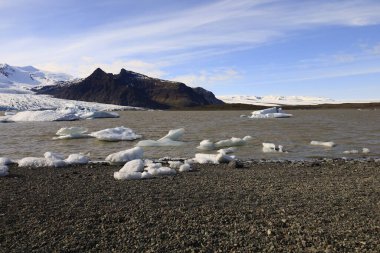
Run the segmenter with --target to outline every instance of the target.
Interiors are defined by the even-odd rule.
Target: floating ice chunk
[[[10,159],[5,157],[0,157],[0,165],[8,165],[12,163],[14,162]]]
[[[274,108],[269,108],[252,112],[252,115],[247,118],[288,118],[294,116],[291,114],[283,113],[281,108],[273,107]]]
[[[66,127],[59,129],[56,134],[57,135],[60,137],[55,137],[52,139],[72,139],[85,138],[89,137],[88,132],[87,134],[88,129],[83,127]]]
[[[176,141],[180,139],[181,139],[185,132],[186,131],[182,128],[178,129],[170,130],[167,135],[158,140],[159,141],[168,139]]]
[[[279,152],[281,153],[286,151],[283,150],[283,146],[281,145],[276,146],[274,143],[262,143],[263,146],[262,151],[265,153]]]
[[[46,159],[57,160],[63,160],[65,159],[63,154],[51,152],[46,152],[45,151],[44,156]]]
[[[223,154],[228,154],[233,153],[238,149],[235,147],[229,147],[231,148],[220,149],[216,152]]]
[[[178,161],[169,161],[168,164],[169,162],[169,167],[173,169],[179,169],[183,164],[182,162]]]
[[[242,114],[244,115],[240,115],[241,118],[245,118],[249,116]]]
[[[370,153],[370,149],[366,148],[363,148],[362,151],[362,153],[366,153],[364,154]]]
[[[170,130],[168,134],[162,138],[156,141],[154,140],[147,140],[139,141],[136,146],[143,147],[147,147],[166,146],[180,146],[184,144],[184,142],[178,140],[183,137],[183,135],[185,131],[183,128],[178,129]]]
[[[91,136],[103,141],[116,141],[135,140],[140,138],[143,136],[134,133],[130,128],[127,128],[123,126],[120,127],[110,128],[90,133],[89,136]]]
[[[27,158],[22,158],[22,159],[18,161],[18,166],[21,167],[29,167],[33,168],[44,167],[62,167],[66,165],[66,163],[62,160],[57,160],[44,158],[30,157],[25,157]]]
[[[356,154],[360,152],[357,150],[348,150],[343,152],[345,154]]]
[[[334,142],[330,141],[331,142],[316,141],[311,141],[310,144],[313,145],[322,146],[329,147],[333,147],[337,145]]]
[[[83,119],[88,119],[105,118],[119,118],[119,114],[115,112],[99,111],[90,111],[92,112],[88,112],[81,114],[80,113],[80,118]]]
[[[142,148],[138,147],[136,147],[134,148],[118,152],[108,155],[106,159],[105,160],[111,163],[124,163],[133,160],[138,159],[142,159],[143,155],[144,152]]]
[[[70,154],[68,158],[64,160],[67,164],[88,164],[90,160],[87,156],[80,154]]]
[[[125,164],[119,171],[120,172],[126,173],[133,172],[143,172],[144,170],[144,164],[143,160],[139,159],[135,159],[135,160],[130,161]]]
[[[222,140],[215,143],[214,143],[209,140],[205,140],[201,141],[199,146],[196,148],[203,150],[213,150],[218,148],[236,146],[241,146],[246,145],[247,141],[248,141],[253,138],[250,136],[246,136],[242,138],[237,138],[233,137],[230,139]]]
[[[179,172],[185,172],[192,171],[192,169],[190,165],[191,164],[186,163],[182,165],[181,165],[179,169]]]
[[[246,144],[248,140],[252,139],[252,137],[250,136],[246,136],[243,138],[238,138],[232,137],[231,139],[223,140],[216,142],[215,145],[216,148],[226,147],[237,146],[242,146]]]
[[[25,111],[19,112],[14,115],[9,117],[8,120],[11,121],[15,122],[34,121],[69,121],[78,120],[79,118],[75,113],[69,112],[64,112],[57,110],[46,110],[42,111]]]
[[[4,165],[0,165],[0,177],[3,177],[9,175],[9,170],[8,166]]]

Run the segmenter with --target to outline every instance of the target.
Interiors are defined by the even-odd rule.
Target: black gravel
[[[373,161],[333,161],[245,163],[239,170],[227,165],[198,165],[193,172],[155,179],[139,181],[115,181],[112,174],[121,166],[92,165],[55,169],[48,168],[30,169],[11,167],[10,175],[0,179],[0,252],[7,252],[380,252],[380,163]]]

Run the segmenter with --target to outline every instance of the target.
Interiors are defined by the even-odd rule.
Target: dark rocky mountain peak
[[[181,108],[217,104],[223,104],[223,102],[217,99],[213,93],[202,88],[191,88],[180,82],[175,82],[153,78],[129,70],[121,69],[120,73],[115,75],[105,73],[102,69],[97,68],[89,77],[69,85],[62,85],[36,91],[42,94],[48,94],[58,98],[95,102],[114,104],[129,106],[143,107],[155,109],[160,109]]]

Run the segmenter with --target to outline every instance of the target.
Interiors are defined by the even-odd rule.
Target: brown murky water
[[[184,127],[186,131],[183,140],[187,143],[181,147],[159,147],[145,148],[145,158],[176,157],[193,157],[195,153],[200,152],[196,148],[201,140],[208,139],[216,141],[232,137],[243,137],[250,134],[253,138],[249,144],[239,148],[235,154],[241,159],[305,159],[317,157],[358,157],[369,156],[380,157],[380,110],[298,110],[289,112],[295,116],[287,119],[254,119],[240,118],[240,114],[251,114],[246,111],[207,111],[203,112],[165,111],[132,111],[120,112],[120,119],[107,119],[87,120],[71,122],[39,122],[17,123],[0,123],[0,157],[4,156],[16,159],[28,156],[42,156],[45,151],[60,152],[66,154],[82,152],[90,154],[93,160],[104,159],[108,154],[133,147],[138,141],[108,142],[103,142],[92,138],[88,139],[64,140],[52,140],[57,130],[62,127],[77,126],[87,127],[91,132],[112,127],[123,126],[131,128],[136,132],[143,135],[143,139],[157,139],[165,135],[171,129]],[[283,145],[290,153],[262,153],[262,142],[270,142]],[[333,141],[338,145],[333,148],[328,148],[308,145],[312,140],[323,141]],[[343,151],[355,149],[360,150],[365,147],[372,151],[368,154],[343,154]]]

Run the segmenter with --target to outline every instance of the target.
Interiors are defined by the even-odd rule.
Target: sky
[[[159,78],[180,81],[194,87],[200,86],[212,91],[217,95],[300,95],[352,100],[380,99],[380,0],[181,0],[106,0],[0,0],[0,62],[16,66],[32,65],[45,70],[67,73],[79,77],[86,77],[99,67],[107,72],[118,73],[123,68]]]

